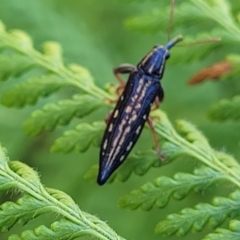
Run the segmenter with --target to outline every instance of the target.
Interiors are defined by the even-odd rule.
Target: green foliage
[[[184,235],[191,230],[197,231],[201,231],[207,223],[214,228],[218,226],[228,217],[235,217],[240,214],[239,210],[239,204],[240,204],[239,200],[240,192],[236,191],[229,196],[229,198],[217,197],[213,200],[212,204],[201,203],[195,206],[195,208],[191,208],[184,209],[178,214],[174,214],[168,215],[167,219],[158,223],[155,229],[156,232],[161,234],[167,236],[175,234],[180,235]]]
[[[188,1],[176,1],[176,5],[174,11],[174,15],[173,30],[176,29],[184,36],[186,42],[181,45],[186,45],[191,42],[204,40],[214,38],[221,38],[223,42],[227,42],[231,44],[238,44],[240,31],[237,24],[232,17],[231,6],[229,1],[223,0],[220,1],[194,0]],[[125,22],[125,26],[129,29],[153,33],[162,32],[165,36],[169,26],[169,20],[170,4],[166,7],[159,6],[157,5],[151,11],[138,16],[128,18]],[[215,44],[206,44],[200,47],[202,51],[184,51],[184,58],[182,53],[183,49],[182,48],[175,52],[173,61],[189,62],[195,59],[199,60],[207,56],[216,49],[220,50],[225,46],[220,42]],[[211,28],[206,29],[206,24]],[[238,3],[232,2],[233,6]]]
[[[139,190],[134,190],[129,194],[120,198],[119,205],[124,208],[128,208],[132,210],[139,208],[146,210],[150,210],[154,207],[162,208],[166,206],[170,200],[170,196],[178,200],[179,200],[187,196],[192,189],[197,192],[201,192],[207,188],[211,185],[220,180],[226,180],[224,174],[215,171],[210,168],[206,167],[202,167],[195,170],[193,174],[183,173],[177,173],[172,180],[170,177],[163,176],[159,177],[152,182],[145,183]]]
[[[76,126],[77,127],[73,130],[69,130],[65,132],[64,132],[63,136],[57,139],[51,149],[54,153],[55,152],[67,153],[74,150],[79,152],[83,152],[87,150],[91,144],[92,145],[96,147],[97,147],[101,144],[100,143],[102,136],[103,131],[105,126],[104,126],[103,122],[95,122],[91,125],[87,123],[82,123]]]
[[[226,121],[230,120],[237,121],[240,119],[239,113],[240,105],[240,99],[239,95],[236,95],[230,99],[221,99],[221,100],[210,107],[207,113],[210,119],[211,119],[215,121]],[[226,76],[224,80],[227,81],[228,78],[233,78],[234,80],[234,77],[239,76],[240,72],[240,55],[232,54],[231,54],[227,56],[227,60],[231,62],[233,66],[233,70]]]
[[[45,42],[42,52],[35,50],[31,38],[25,33],[19,30],[6,31],[2,23],[0,23],[0,80],[4,81],[14,79],[20,80],[18,84],[9,88],[1,95],[1,102],[5,107],[20,108],[33,104],[37,108],[24,123],[24,132],[29,135],[38,135],[47,131],[52,131],[61,125],[69,125],[76,118],[81,118],[81,122],[75,128],[67,130],[56,140],[51,148],[52,152],[67,153],[72,151],[83,152],[87,151],[90,146],[99,147],[105,124],[102,117],[91,123],[86,117],[100,108],[111,105],[116,98],[115,89],[111,91],[97,87],[91,74],[85,67],[75,64],[65,64],[63,59],[61,46],[55,42]],[[215,228],[227,221],[240,215],[240,195],[239,191],[240,183],[240,166],[236,159],[230,155],[223,152],[214,150],[204,135],[193,125],[183,120],[176,120],[177,132],[164,112],[157,110],[151,113],[157,134],[161,140],[161,147],[167,161],[161,162],[153,149],[144,148],[140,151],[130,154],[127,160],[111,178],[109,182],[113,183],[117,180],[123,182],[129,179],[132,173],[141,176],[145,174],[152,168],[158,168],[173,161],[185,159],[197,160],[199,164],[192,173],[178,172],[173,177],[161,176],[124,196],[118,201],[121,207],[133,210],[140,208],[147,211],[166,207],[172,198],[177,201],[189,197],[189,193],[193,190],[197,194],[215,184],[224,182],[229,183],[238,189],[227,197],[216,197],[209,203],[199,203],[192,207],[184,208],[178,213],[168,214],[165,219],[158,223],[155,229],[155,233],[167,236],[174,235],[186,235],[190,230],[202,231],[207,224]],[[16,201],[3,201],[0,210],[0,225],[1,231],[9,231],[16,223],[25,224],[39,216],[50,212],[57,215],[58,219],[49,226],[41,225],[35,228],[24,231],[19,235],[11,235],[8,239],[73,239],[86,235],[100,239],[122,239],[104,222],[93,216],[82,211],[68,195],[58,190],[44,187],[41,183],[38,174],[28,166],[18,161],[9,161],[4,151],[0,148],[0,191],[7,191],[15,189],[22,194]],[[189,62],[194,60],[200,60],[217,49],[228,53],[225,57],[233,66],[231,73],[225,77],[224,81],[229,78],[234,79],[240,72],[239,62],[240,56],[231,54],[226,43],[236,47],[239,42],[240,30],[236,19],[239,18],[237,11],[240,7],[239,3],[225,0],[191,0],[177,3],[174,18],[174,29],[178,29],[186,38],[186,44],[192,41],[218,37],[222,37],[222,42],[198,46],[192,51],[183,48],[175,50],[173,62]],[[149,12],[137,17],[132,17],[126,20],[125,24],[128,28],[153,33],[160,30],[166,33],[169,15],[169,6],[160,8],[156,8]],[[232,100],[222,100],[209,110],[209,116],[215,120],[239,119],[238,110],[240,105],[239,96],[235,96]],[[219,229],[205,236],[205,240],[224,239],[239,239],[239,221],[231,220],[228,229]],[[96,179],[97,166],[93,166],[85,176],[86,179]],[[60,90],[68,87],[73,89],[72,96],[62,97]],[[43,96],[48,102],[45,106],[36,105]],[[46,98],[54,94],[54,99]],[[210,28],[214,29],[209,33]]]
[[[38,78],[32,78],[27,80],[26,82],[22,83],[7,91],[2,95],[1,102],[4,105],[8,107],[14,107],[19,108],[29,104],[33,105],[36,104],[36,103],[40,96],[47,96],[63,87],[64,83],[60,81],[53,75],[48,74],[48,75],[41,76]]]
[[[181,137],[174,129],[164,114],[156,111],[154,117],[158,116],[161,121],[155,123],[156,131],[164,138],[167,143],[168,149],[165,148],[166,152],[171,155],[173,151],[176,156],[184,154],[189,155],[199,160],[207,166],[195,170],[194,174],[180,173],[176,174],[173,179],[166,177],[159,177],[153,182],[147,183],[138,190],[134,190],[129,194],[121,198],[119,203],[121,207],[133,209],[140,208],[144,210],[150,210],[154,206],[162,208],[166,206],[172,197],[179,200],[187,196],[192,189],[196,191],[201,191],[207,188],[214,183],[221,181],[230,181],[239,187],[240,180],[239,175],[240,167],[238,163],[230,156],[221,152],[217,152],[211,148],[203,135],[192,125],[182,120],[177,122],[178,129],[184,137]],[[230,196],[231,200],[226,199],[223,201],[219,201],[223,198],[216,198],[213,203],[213,207],[211,204],[202,203],[196,206],[196,209],[185,209],[179,214],[172,214],[167,216],[166,219],[159,223],[156,228],[156,233],[169,236],[173,234],[184,235],[192,229],[196,231],[201,231],[208,221],[215,227],[219,225],[229,216],[239,216],[238,208],[239,204],[237,193]],[[233,200],[237,209],[229,210]]]
[[[239,120],[240,118],[240,96],[235,96],[235,97],[229,100],[227,99],[223,99],[221,100],[210,108],[208,112],[209,117],[214,120],[218,121],[233,120]]]
[[[100,220],[96,217],[82,211],[75,203],[70,196],[63,192],[56,189],[48,188],[44,187],[41,183],[38,174],[28,166],[18,161],[9,161],[2,147],[0,147],[0,191],[16,189],[22,193],[16,202],[10,201],[1,204],[0,209],[0,221],[1,231],[9,231],[16,223],[23,225],[41,215],[52,213],[59,216],[59,220],[52,223],[50,227],[42,225],[33,230],[26,230],[20,235],[12,235],[9,239],[74,239],[78,238],[80,236],[91,236],[100,239],[122,239],[105,223]]]
[[[206,236],[203,240],[226,240],[224,239],[238,240],[240,236],[240,230],[239,232],[240,226],[240,222],[236,220],[232,220],[231,222],[230,220],[229,228],[230,230],[223,229],[221,228],[217,228],[215,232]]]
[[[55,104],[51,103],[46,105],[40,110],[34,111],[30,117],[25,121],[24,125],[24,129],[27,134],[32,135],[36,135],[41,133],[41,132],[54,130],[57,125],[66,125],[71,121],[74,116],[80,118],[86,116],[103,105],[104,104],[94,97],[87,95],[74,95],[72,99],[68,99],[62,100]]]

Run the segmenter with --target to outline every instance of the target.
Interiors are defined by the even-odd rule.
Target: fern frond
[[[174,129],[167,117],[163,112],[157,111],[152,112],[152,116],[158,119],[162,119],[160,121],[156,121],[155,126],[156,132],[168,143],[170,147],[166,155],[171,154],[174,148],[174,154],[178,156],[184,155],[191,156],[200,161],[209,167],[215,170],[224,174],[229,181],[240,187],[240,179],[239,175],[236,171],[240,171],[240,167],[237,161],[230,156],[226,154],[222,154],[215,151],[211,147],[203,136],[201,138],[201,133],[194,128],[193,125],[189,125],[187,122],[182,120],[177,122],[178,124],[177,126],[179,131],[184,133],[185,138],[180,136]]]
[[[240,192],[237,191],[231,194],[230,194],[229,198],[219,197],[215,197],[212,204],[201,203],[197,205],[193,208],[188,208],[184,209],[178,214],[174,214],[168,215],[166,219],[158,223],[155,229],[156,233],[163,234],[161,235],[169,236],[174,234],[179,235],[184,235],[191,230],[197,231],[201,231],[205,226],[207,224],[213,227],[219,226],[227,217],[237,217],[240,213]]]
[[[177,125],[177,129],[181,132],[179,133],[183,134],[185,139],[194,144],[198,145],[206,150],[209,150],[210,148],[210,146],[207,139],[206,138],[194,125],[186,121],[182,120],[178,120],[176,123]]]
[[[30,70],[33,65],[32,61],[28,58],[20,55],[16,55],[14,61],[12,61],[12,57],[6,54],[2,54],[0,57],[0,80],[3,81],[8,79],[11,77],[17,77],[23,74],[25,71]]]
[[[60,221],[57,221],[53,223],[49,227],[42,225],[33,230],[27,230],[21,233],[21,235],[11,235],[8,240],[44,240],[61,239],[66,240],[70,239],[74,239],[87,235],[91,235],[90,231],[83,225],[78,225],[65,219],[61,219]]]
[[[105,98],[112,99],[112,96],[95,85],[92,77],[88,70],[83,67],[76,64],[71,64],[68,66],[64,66],[62,59],[61,52],[61,48],[58,43],[50,42],[46,42],[43,47],[43,53],[38,52],[33,48],[31,38],[25,33],[19,30],[13,30],[10,32],[5,32],[2,28],[2,32],[0,32],[0,44],[2,49],[10,50],[6,59],[6,55],[2,55],[2,60],[7,62],[1,67],[8,67],[9,59],[11,59],[11,73],[9,69],[8,73],[14,76],[14,75],[24,71],[25,69],[24,73],[28,71],[30,67],[33,68],[41,69],[42,73],[40,77],[48,78],[50,74],[51,77],[50,80],[50,84],[53,84],[54,80],[53,75],[55,78],[56,85],[58,82],[62,82],[66,85],[74,86],[83,91],[102,100]],[[26,83],[26,85],[21,85],[15,89],[12,95],[21,94],[21,91],[31,83]],[[22,66],[19,71],[19,59],[23,58],[27,63]],[[37,90],[40,98],[42,92]],[[28,96],[32,94],[32,92],[28,92]],[[32,95],[36,95],[35,90]]]
[[[187,196],[192,189],[198,192],[205,189],[214,183],[220,180],[226,180],[224,175],[207,167],[201,167],[203,168],[196,169],[193,174],[183,173],[177,173],[172,179],[168,177],[163,176],[156,179],[152,182],[145,183],[139,190],[134,190],[129,194],[120,198],[119,203],[120,207],[127,208],[133,210],[140,208],[144,210],[150,210],[154,207],[161,208],[167,205],[171,197],[179,200]]]
[[[0,22],[0,49],[2,56],[3,71],[0,77],[5,80],[14,76],[22,76],[23,83],[9,90],[2,98],[3,104],[10,107],[20,107],[30,104],[35,104],[40,97],[48,96],[65,86],[74,86],[79,93],[85,94],[69,100],[64,100],[56,103],[48,104],[41,109],[33,113],[25,123],[25,131],[33,135],[39,134],[43,131],[53,130],[58,125],[68,124],[74,117],[83,117],[101,106],[109,104],[105,99],[114,99],[114,94],[97,87],[90,73],[84,67],[74,64],[65,66],[60,45],[52,42],[44,43],[43,52],[39,52],[34,49],[31,38],[26,34],[18,30],[6,32]],[[15,202],[4,202],[0,209],[0,225],[4,231],[18,223],[25,223],[42,214],[52,212],[59,216],[60,220],[55,222],[50,226],[40,226],[33,230],[23,232],[20,236],[14,235],[12,239],[49,239],[53,238],[72,239],[84,235],[101,239],[122,239],[103,222],[93,216],[81,211],[71,198],[63,192],[53,189],[46,188],[42,185],[36,172],[22,163],[8,161],[7,157],[0,152],[0,190],[18,189],[24,194]],[[190,157],[200,161],[206,166],[197,170],[193,174],[177,173],[173,179],[166,177],[160,177],[152,183],[148,183],[120,203],[132,209],[140,206],[147,211],[153,206],[162,207],[166,205],[171,197],[178,199],[185,197],[192,189],[200,191],[215,182],[223,179],[232,183],[240,188],[240,166],[234,158],[226,154],[214,150],[203,135],[192,125],[184,121],[177,121],[177,127],[182,136],[178,134],[164,114],[158,110],[151,114],[160,119],[155,125],[157,133],[163,141],[163,152],[169,161],[173,158]],[[181,3],[176,9],[176,26],[184,25],[190,28],[198,23],[196,30],[191,31],[192,35],[186,34],[189,42],[197,35],[197,39],[203,39],[220,36],[231,43],[239,42],[239,29],[232,16],[231,9],[226,0],[191,0],[192,3]],[[156,231],[164,235],[179,234],[186,234],[190,229],[201,230],[208,223],[215,227],[222,223],[228,217],[234,217],[239,215],[239,192],[235,192],[228,198],[215,198],[212,204],[199,204],[193,209],[185,209],[179,214],[173,214],[156,227]],[[75,150],[82,152],[91,146],[99,146],[104,126],[104,122],[92,124],[81,123],[73,130],[67,131],[53,144],[52,151],[61,152],[68,152]],[[130,156],[126,162],[110,180],[118,179],[125,182],[133,172],[143,176],[151,167],[158,167],[162,165],[156,154],[155,150],[140,151]],[[201,45],[201,51],[187,51],[184,59],[188,60],[196,57],[201,58],[220,45],[218,44],[206,45],[204,51]],[[137,21],[146,23],[148,18],[154,32],[157,28],[158,14],[162,14],[163,25],[168,14],[164,13],[170,9],[161,10],[161,12],[157,11],[152,16]],[[210,33],[204,28],[203,21],[207,21],[215,29]],[[28,74],[31,69],[40,71],[34,78],[29,78]],[[175,49],[176,60],[182,59],[183,51]],[[96,167],[87,177],[96,176]],[[8,211],[11,213],[12,217],[4,218]],[[7,66],[10,58],[13,65]],[[166,28],[162,28],[165,33]]]
[[[67,85],[75,86],[76,88],[96,97],[100,99],[106,98],[108,99],[112,99],[112,96],[95,85],[92,77],[88,70],[81,66],[76,64],[71,64],[68,66],[64,66],[62,59],[61,52],[61,48],[59,44],[54,42],[46,42],[43,46],[43,53],[36,51],[33,47],[31,39],[27,34],[19,30],[12,30],[11,32],[7,32],[2,29],[0,33],[0,41],[1,49],[11,49],[11,55],[9,55],[15,67],[16,66],[15,59],[18,63],[21,57],[31,62],[31,67],[42,69],[43,73],[48,73],[53,75],[61,82],[63,82]],[[25,65],[21,68],[21,72],[29,70],[29,66]],[[19,92],[22,90],[20,87]],[[14,68],[12,72],[14,73]],[[19,72],[18,70],[15,71]]]
[[[45,203],[30,196],[31,195],[24,194],[23,196],[16,201],[16,203],[12,202],[6,202],[1,205],[0,214],[0,225],[2,229],[0,230],[3,232],[9,231],[16,223],[23,225],[27,224],[28,222],[34,218],[38,217],[38,216],[48,212],[51,212],[51,207],[47,207]]]
[[[156,7],[148,12],[138,16],[130,17],[125,20],[125,26],[130,29],[148,32],[152,33],[157,32],[162,32],[166,35],[168,27],[169,22],[170,6],[163,8],[158,8]],[[179,5],[176,5],[174,9],[174,28],[178,29],[182,27],[183,25],[187,28],[193,25],[197,23],[199,27],[199,22],[204,19],[206,20],[206,15],[195,6],[188,2],[184,2]]]
[[[78,152],[82,152],[86,151],[89,147],[91,145],[98,147],[100,144],[101,139],[104,128],[105,127],[104,122],[94,122],[93,124],[83,123],[77,125],[75,129],[64,132],[63,136],[59,138],[56,140],[51,148],[51,151],[56,152],[67,153],[74,150]]]
[[[91,230],[90,230],[83,225],[79,225],[67,220],[68,219],[62,219],[59,221],[53,222],[50,227],[49,227],[42,225],[33,230],[29,230],[25,231],[20,235],[11,235],[8,240],[44,240],[61,239],[65,240],[74,239],[81,237],[88,236],[94,237],[94,239],[116,239],[123,240],[125,239],[119,236],[115,235],[110,236],[113,238],[102,238],[102,236],[101,235],[97,235],[93,236]],[[98,226],[102,228],[111,235],[111,230],[107,224],[101,221],[99,221],[99,219],[92,215],[85,213],[88,218]]]
[[[234,54],[229,54],[228,56],[227,54],[226,60],[228,63],[229,61],[232,66],[232,67],[231,71],[227,74],[225,75],[223,79],[226,81],[228,81],[239,76],[240,74],[240,55]]]
[[[68,85],[64,82],[59,80],[56,76],[52,74],[32,78],[20,84],[15,86],[9,90],[4,93],[3,94],[1,98],[1,103],[6,106],[8,107],[12,107],[19,108],[23,107],[26,105],[34,105],[40,97],[45,97],[58,90],[65,85]]]
[[[225,31],[229,32],[229,33],[232,37],[234,40],[239,42],[240,40],[239,33],[240,35],[240,30],[232,15],[230,2],[226,0],[213,1],[215,0],[207,1],[209,0],[191,0],[192,3],[196,5],[199,9],[199,10],[204,12],[208,18],[213,20],[221,26],[223,27]]]
[[[204,240],[225,240],[227,239],[236,240],[240,239],[240,222],[237,220],[231,220],[229,224],[229,230],[221,228],[217,228],[214,233],[209,234],[202,239]]]
[[[34,112],[24,123],[24,129],[27,134],[32,135],[37,135],[44,131],[49,131],[54,130],[57,125],[66,125],[75,117],[84,117],[103,106],[110,104],[110,100],[114,100],[115,96],[100,88],[95,85],[93,78],[87,69],[77,64],[70,64],[65,67],[62,57],[62,52],[61,47],[58,43],[52,42],[46,42],[43,46],[43,52],[39,52],[34,49],[31,39],[27,34],[19,30],[13,30],[8,32],[2,27],[0,33],[0,44],[3,56],[0,60],[4,69],[1,76],[4,80],[13,76],[19,76],[21,73],[21,83],[6,91],[2,96],[1,103],[8,107],[23,107],[29,104],[34,105],[41,97],[45,97],[56,92],[61,88],[67,86],[74,86],[79,93],[85,92],[83,96],[79,94],[68,100],[64,100],[54,103],[48,104],[41,109]],[[85,151],[89,145],[87,142],[84,147],[79,147],[80,151]],[[71,150],[65,150],[70,147],[65,147],[60,151],[65,152]],[[58,141],[53,149],[57,149],[56,146],[61,143]],[[29,70],[36,70],[35,72],[30,74]],[[74,143],[71,138],[70,144],[74,146]],[[81,139],[85,137],[84,132]]]
[[[58,125],[65,125],[69,123],[74,116],[80,118],[86,116],[103,105],[103,103],[96,98],[88,95],[73,95],[72,99],[68,99],[62,100],[55,104],[53,103],[47,104],[40,110],[33,112],[31,116],[25,121],[24,126],[25,133],[32,135],[36,135],[41,133],[44,131],[50,131],[54,129]]]
[[[238,44],[239,42],[240,30],[233,16],[231,6],[227,0],[222,0],[218,1],[212,0],[192,0],[188,1],[183,1],[176,5],[174,11],[174,18],[173,29],[178,29],[178,32],[184,36],[184,41],[183,45],[187,45],[190,43],[200,40],[216,38],[221,38],[223,42],[228,42],[232,44]],[[155,7],[153,10],[138,16],[128,18],[125,22],[125,26],[130,29],[153,33],[158,32],[162,32],[166,37],[169,26],[169,17],[170,11],[169,6],[165,8],[159,7],[160,8]],[[188,48],[178,50],[176,47],[173,51],[174,58],[170,61],[175,62],[188,62],[191,60],[195,59],[199,60],[204,58],[211,54],[216,48],[222,48],[224,47],[221,42],[218,43],[201,45],[201,47],[194,46],[194,51],[189,51]],[[206,25],[210,26],[211,31],[206,29]]]
[[[12,235],[10,239],[20,239],[24,240],[29,239],[51,239],[55,238],[68,239],[74,239],[80,236],[91,236],[96,238],[105,240],[114,239],[123,239],[110,228],[104,222],[93,216],[80,210],[71,197],[61,191],[54,189],[44,187],[41,183],[38,174],[32,169],[23,163],[16,161],[9,161],[3,149],[0,147],[0,191],[7,190],[16,189],[22,192],[23,196],[19,198],[16,202],[5,202],[0,207],[0,227],[2,231],[7,231],[17,223],[24,224],[45,213],[54,213],[60,216],[60,221],[54,222],[50,227],[40,226],[33,231],[29,230],[22,233],[21,236]]]
[[[176,5],[174,11],[174,27],[179,30],[183,25],[185,29],[189,29],[189,27],[194,27],[197,25],[198,27],[195,32],[191,28],[191,33],[194,34],[200,30],[204,30],[206,23],[211,24],[217,23],[223,29],[229,33],[228,40],[232,39],[231,40],[235,42],[239,40],[239,36],[240,30],[237,25],[232,16],[231,7],[228,1],[224,0],[217,1],[211,0],[191,0],[187,2],[182,2]],[[166,34],[168,27],[170,8],[169,6],[165,8],[159,8],[155,7],[152,11],[144,14],[126,19],[125,24],[127,28],[149,32],[154,32],[161,31]],[[190,32],[188,31],[185,35],[189,36]],[[221,35],[215,37],[222,37]]]
[[[155,120],[155,130],[161,137],[164,142],[164,149],[163,153],[166,157],[170,156],[178,158],[181,156],[190,156],[200,161],[208,167],[203,167],[206,171],[201,172],[199,170],[192,175],[184,174],[176,174],[177,178],[172,179],[165,177],[161,177],[157,179],[152,183],[147,183],[139,190],[135,190],[120,200],[120,206],[133,209],[140,207],[145,210],[149,210],[154,206],[163,207],[169,202],[170,196],[179,199],[185,197],[192,189],[201,191],[216,181],[223,180],[230,182],[239,187],[240,185],[240,177],[239,179],[240,166],[234,158],[225,153],[215,151],[209,144],[206,138],[191,124],[182,120],[177,121],[177,127],[182,136],[177,133],[163,112],[156,110],[151,113],[152,118],[160,120]],[[213,205],[207,204],[198,204],[195,209],[185,209],[179,214],[173,214],[168,218],[156,227],[156,231],[164,235],[169,235],[176,234],[181,235],[185,234],[192,229],[198,231],[202,230],[206,223],[209,222],[215,227],[222,223],[228,217],[239,211],[238,208],[240,209],[237,200],[239,193],[236,192],[228,198],[215,198]],[[233,211],[228,210],[233,200],[236,207]],[[223,199],[223,204],[215,203]]]
[[[235,120],[239,120],[240,118],[240,96],[236,96],[231,99],[223,99],[221,100],[217,103],[210,107],[210,108],[207,113],[210,119],[217,121]]]

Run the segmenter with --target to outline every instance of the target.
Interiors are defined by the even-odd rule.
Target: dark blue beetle
[[[181,35],[171,41],[165,46],[156,46],[138,63],[137,67],[124,64],[114,69],[114,73],[118,80],[122,83],[122,81],[118,74],[129,74],[129,77],[123,92],[119,98],[115,108],[108,121],[106,129],[102,140],[100,154],[100,163],[98,177],[97,181],[99,185],[103,185],[114,171],[121,165],[126,158],[137,141],[140,135],[146,121],[150,123],[150,127],[153,128],[148,118],[152,105],[156,98],[156,102],[162,101],[164,96],[164,92],[161,86],[160,80],[163,76],[166,61],[170,56],[169,49],[182,40]]]

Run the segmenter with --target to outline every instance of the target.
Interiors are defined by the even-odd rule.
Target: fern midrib
[[[103,101],[107,99],[110,100],[114,100],[113,96],[95,85],[96,84],[85,85],[81,84],[78,77],[77,77],[69,70],[61,64],[58,68],[53,68],[52,65],[51,59],[48,60],[46,56],[44,56],[34,49],[32,48],[27,50],[19,44],[17,44],[15,38],[10,35],[12,34],[4,33],[6,34],[2,35],[0,41],[2,41],[3,42],[5,46],[11,48],[24,55],[31,59],[33,62],[49,71],[54,73],[60,77],[64,78],[65,82],[66,81],[87,93],[98,98],[102,101],[108,106],[109,102]],[[90,82],[93,80],[89,78]]]
[[[154,190],[151,189],[151,190],[145,193],[145,192],[142,193],[145,198],[141,198],[141,202],[144,202],[149,200],[149,197],[154,199],[158,198],[162,198],[162,196],[163,194],[169,196],[173,195],[176,192],[183,189],[188,189],[187,192],[191,191],[194,187],[198,186],[199,188],[199,184],[203,184],[204,181],[204,187],[206,182],[209,183],[213,181],[221,180],[225,180],[226,178],[226,176],[221,173],[218,172],[218,174],[214,174],[214,176],[210,175],[209,176],[203,175],[195,175],[197,176],[192,175],[196,178],[194,180],[192,177],[191,181],[192,180],[191,182],[185,180],[183,181],[178,181],[174,179],[171,180],[174,181],[173,186],[174,187],[169,188],[165,191],[162,189],[164,189],[162,185],[158,185],[154,184]],[[159,193],[159,188],[164,192]],[[156,199],[155,202],[157,201]]]
[[[233,171],[220,162],[211,152],[211,157],[204,152],[199,148],[195,146],[196,145],[190,143],[176,134],[177,141],[174,141],[175,144],[179,146],[184,146],[185,150],[186,149],[188,154],[194,157],[213,169],[214,169],[224,174],[226,179],[227,179],[232,182],[237,186],[240,187],[240,176],[239,176]],[[169,138],[167,139],[173,142],[172,139]],[[180,144],[181,142],[182,144],[182,145]]]
[[[156,123],[156,130],[158,134],[162,136],[170,142],[186,150],[186,153],[194,157],[213,169],[224,174],[229,181],[233,182],[236,186],[240,187],[240,176],[233,171],[229,168],[219,161],[213,153],[212,149],[209,146],[209,154],[205,153],[202,149],[197,147],[193,144],[190,143],[186,140],[177,134],[173,128],[171,126],[171,135],[170,137],[167,131],[166,133],[166,129],[161,125]]]
[[[56,213],[68,219],[74,223],[78,225],[84,225],[94,231],[91,234],[102,240],[111,240],[122,239],[124,238],[120,238],[117,234],[114,236],[110,234],[102,228],[98,226],[89,220],[84,216],[84,212],[79,210],[78,214],[71,208],[67,206],[53,197],[38,183],[38,187],[36,187],[36,184],[31,182],[26,180],[14,172],[10,169],[7,163],[5,163],[5,167],[4,171],[1,171],[1,175],[3,175],[16,185],[20,189],[37,199],[46,203],[51,206],[51,210],[56,209]],[[101,222],[100,218],[98,222]],[[80,220],[79,217],[83,219]]]
[[[219,212],[221,211],[225,213],[225,218],[228,217],[229,214],[235,210],[235,209],[239,211],[239,208],[240,204],[238,204],[232,205],[232,201],[230,198],[231,203],[229,204],[217,206],[208,204],[206,203],[203,205],[208,206],[209,206],[207,209],[203,207],[199,203],[195,208],[191,209],[195,212],[193,214],[193,212],[189,214],[189,213],[185,215],[186,214],[179,214],[180,217],[179,217],[177,222],[180,222],[181,226],[182,224],[182,220],[185,219],[186,219],[191,222],[197,218],[197,219],[201,219],[201,217],[204,213],[204,216],[208,216],[213,217],[214,215],[219,216]],[[210,207],[211,207],[210,211],[209,208]],[[200,206],[199,208],[196,207]],[[191,217],[192,221],[190,219]],[[203,210],[204,209],[206,210]]]

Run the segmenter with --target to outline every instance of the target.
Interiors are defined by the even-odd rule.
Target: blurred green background
[[[148,35],[144,33],[130,31],[124,28],[123,22],[125,18],[138,14],[157,4],[167,5],[170,1],[134,2],[110,0],[70,0],[66,1],[60,0],[17,0],[13,1],[5,0],[0,0],[0,18],[8,29],[17,28],[27,32],[32,38],[36,49],[41,50],[41,46],[44,41],[57,41],[63,46],[65,63],[75,62],[89,69],[98,85],[103,87],[107,82],[116,83],[112,73],[112,68],[122,63],[131,63],[135,64],[156,44],[165,44],[167,40],[167,26],[165,35],[159,34]],[[7,148],[10,158],[19,160],[26,163],[38,171],[45,186],[59,189],[69,194],[83,210],[97,216],[108,223],[120,235],[130,240],[145,239],[161,239],[161,236],[156,236],[153,231],[155,225],[169,213],[179,210],[186,205],[193,206],[198,202],[209,201],[213,195],[218,194],[218,186],[214,186],[200,194],[193,193],[183,201],[172,200],[166,209],[160,210],[154,209],[148,213],[138,210],[134,212],[119,209],[117,205],[119,197],[123,195],[160,175],[172,176],[177,171],[191,171],[198,163],[183,159],[158,169],[152,169],[143,177],[133,176],[125,183],[107,184],[100,188],[95,182],[88,182],[83,179],[84,173],[94,164],[98,163],[98,149],[91,148],[84,154],[73,153],[64,155],[50,153],[49,149],[55,138],[61,135],[63,131],[76,125],[80,120],[76,119],[70,126],[60,127],[53,133],[47,133],[37,137],[31,137],[25,136],[22,130],[22,123],[35,108],[31,106],[21,110],[15,109],[10,109],[0,106],[0,140],[3,146]],[[230,122],[224,123],[213,123],[206,118],[205,113],[209,106],[224,97],[230,96],[234,90],[225,82],[209,82],[193,87],[187,86],[186,82],[196,71],[222,59],[218,58],[222,55],[216,53],[198,62],[174,64],[169,60],[162,83],[165,90],[165,98],[161,107],[173,121],[180,118],[194,123],[208,138],[212,146],[218,150],[224,150],[233,154],[238,159],[240,153],[238,145],[239,137],[239,124]],[[40,217],[23,227],[15,226],[10,233],[19,232],[40,224],[46,224],[57,217],[48,215]],[[105,109],[89,117],[89,121],[104,119],[109,110]],[[1,84],[0,93],[17,83],[17,78]],[[152,138],[146,130],[135,148],[141,148],[148,138]],[[199,239],[207,233],[208,229],[203,233],[196,235],[191,234],[186,237],[181,237],[178,239]],[[12,194],[7,193],[1,196],[2,201],[9,197],[13,198]],[[39,107],[52,99],[51,98],[40,100]],[[225,190],[221,189],[221,195],[227,194],[230,190],[226,185]],[[2,240],[10,234],[0,234]],[[170,57],[174,59],[174,48]],[[174,239],[177,237],[171,237],[167,239]]]

